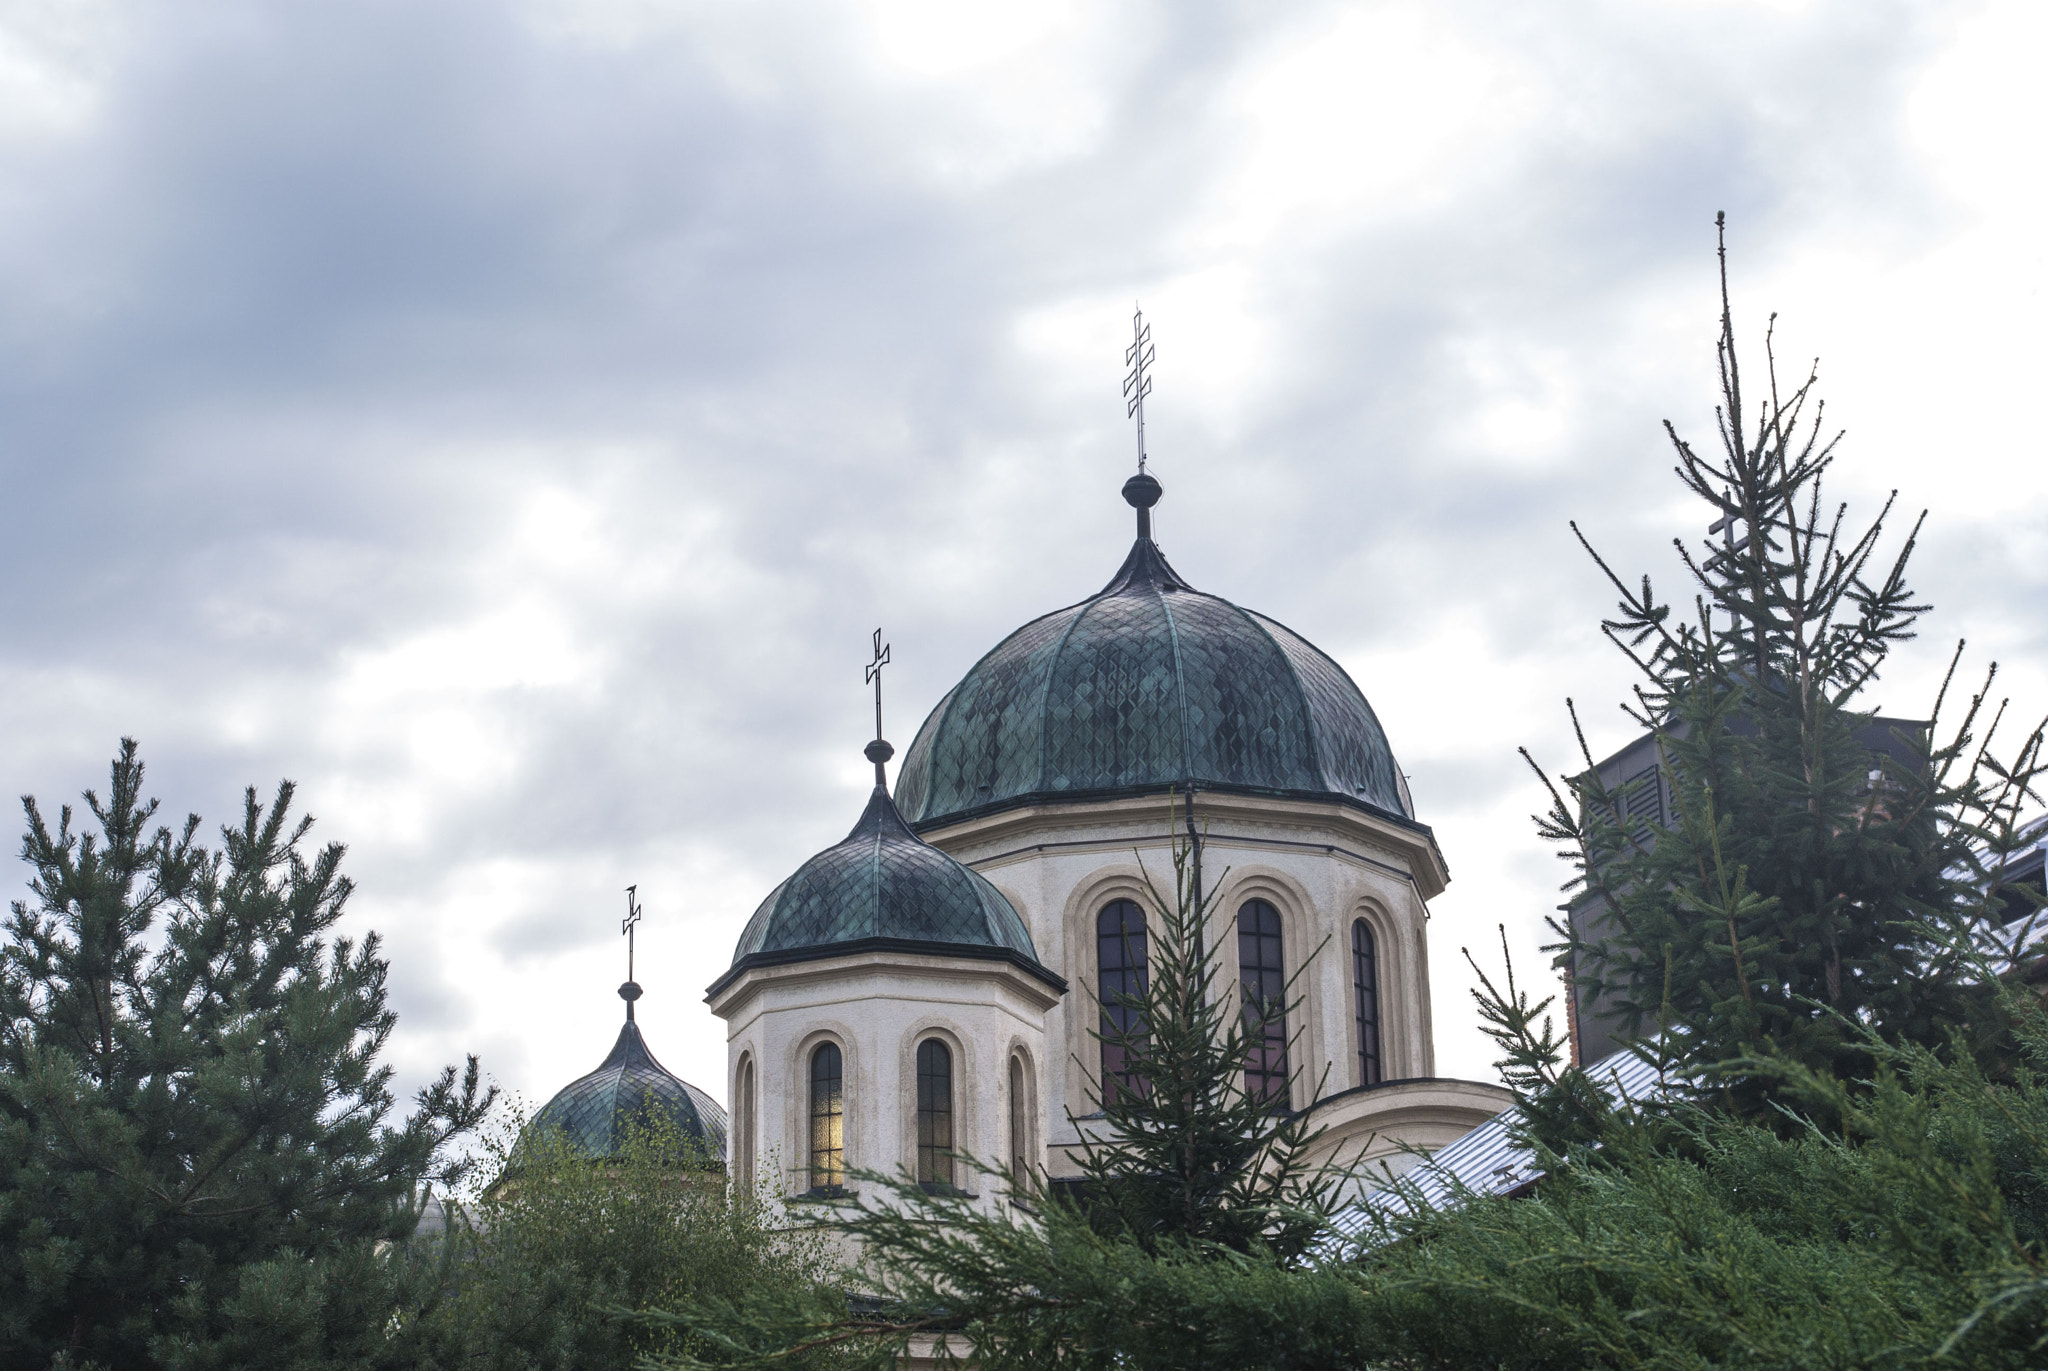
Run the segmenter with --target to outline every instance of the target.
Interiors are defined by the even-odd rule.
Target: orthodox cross
[[[875,782],[878,793],[886,791],[886,777],[884,765],[893,754],[893,748],[882,737],[882,691],[881,678],[882,668],[890,663],[890,646],[883,643],[881,630],[877,627],[873,636],[873,657],[865,670],[865,679],[874,685],[876,722],[875,737],[864,750],[864,754],[875,766]]]
[[[890,663],[890,645],[882,643],[882,630],[878,627],[873,634],[873,658],[865,669],[865,681],[873,685],[875,694],[875,737],[880,740],[883,736],[882,717],[882,668]]]
[[[1724,490],[1722,500],[1723,516],[1709,525],[1708,532],[1710,536],[1717,533],[1723,536],[1725,555],[1730,556],[1747,547],[1750,537],[1746,534],[1738,541],[1735,527],[1744,517],[1739,507],[1733,501],[1732,494]],[[1763,521],[1766,529],[1764,543],[1766,550],[1775,551],[1779,546],[1769,535],[1769,529],[1780,526],[1767,518]],[[1789,522],[1782,527],[1791,528]]]
[[[1141,310],[1135,310],[1133,324],[1133,342],[1126,350],[1125,360],[1131,369],[1124,382],[1123,391],[1127,401],[1127,418],[1135,417],[1139,457],[1138,472],[1145,474],[1147,456],[1145,447],[1143,403],[1153,386],[1148,370],[1154,359],[1149,326],[1144,323]]]
[[[1717,533],[1722,534],[1725,546],[1732,553],[1736,548],[1734,527],[1741,516],[1738,508],[1733,502],[1731,492],[1724,489],[1722,500],[1723,516],[1709,525],[1708,532],[1710,536]]]
[[[635,930],[643,912],[636,899],[637,885],[631,885],[625,889],[628,896],[628,913],[622,922],[622,934],[628,938],[628,980],[620,989],[620,996],[627,1001],[627,1017],[630,1022],[634,1016],[633,1002],[640,996],[640,988],[634,978]]]
[[[1722,517],[1708,526],[1709,535],[1720,533],[1724,535],[1724,541],[1732,550],[1734,539],[1733,525],[1739,520],[1739,514],[1730,506]]]

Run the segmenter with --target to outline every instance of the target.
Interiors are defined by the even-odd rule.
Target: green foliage
[[[452,1067],[419,1095],[413,1114],[391,1127],[390,1069],[376,1062],[393,1025],[376,938],[327,940],[351,893],[338,843],[308,851],[309,818],[291,822],[292,785],[283,783],[268,809],[248,790],[240,825],[223,829],[218,850],[199,844],[197,815],[176,831],[149,828],[158,805],[142,798],[143,768],[132,741],[124,741],[105,798],[85,792],[92,828],[76,832],[68,805],[53,831],[31,797],[23,849],[35,902],[14,902],[0,949],[0,1364],[42,1366],[58,1356],[113,1368],[253,1364],[234,1349],[261,1327],[272,1366],[373,1365],[383,1356],[382,1322],[398,1277],[374,1246],[411,1230],[411,1197],[425,1178],[453,1179],[462,1165],[441,1161],[446,1144],[474,1127],[489,1105],[473,1057],[459,1083]]]
[[[1751,1060],[1749,1070],[1776,1078],[1784,1098],[1839,1122],[1826,1132],[1807,1124],[1783,1135],[1710,1105],[1684,1104],[1666,1114],[1609,1108],[1592,1143],[1541,1159],[1551,1176],[1533,1200],[1473,1198],[1451,1211],[1384,1211],[1359,1263],[1361,1335],[1374,1350],[1368,1361],[1394,1366],[1655,1367],[2035,1367],[2048,1349],[2048,1228],[2048,1097],[2033,1069],[2048,1061],[2048,1020],[2031,1000],[2013,994],[1991,1008],[2013,1032],[2021,1064],[2002,1084],[1986,1077],[1967,1050],[1941,1053],[1850,1029],[1876,1066],[1867,1090],[1784,1060]]]
[[[439,1301],[421,1314],[415,1332],[421,1366],[455,1371],[597,1371],[628,1367],[646,1353],[692,1347],[687,1335],[639,1317],[647,1308],[694,1300],[717,1300],[744,1307],[762,1290],[813,1290],[833,1272],[829,1249],[817,1231],[789,1224],[763,1182],[757,1190],[729,1186],[718,1161],[666,1118],[631,1127],[619,1156],[593,1162],[555,1132],[533,1133],[513,1114],[488,1139],[482,1175],[437,1255],[430,1243],[411,1254],[418,1264],[452,1256],[451,1280]]]
[[[1751,1063],[1840,1127],[1776,1132],[1709,1105],[1684,1104],[1668,1114],[1608,1109],[1593,1143],[1543,1159],[1552,1177],[1533,1199],[1467,1196],[1455,1209],[1431,1210],[1412,1186],[1395,1186],[1411,1207],[1383,1207],[1358,1245],[1330,1244],[1291,1264],[1271,1253],[1168,1244],[1150,1250],[1126,1236],[1102,1234],[1073,1209],[1049,1208],[1038,1225],[999,1221],[959,1198],[933,1202],[921,1237],[911,1223],[867,1228],[886,1244],[900,1302],[854,1318],[817,1297],[769,1302],[716,1328],[727,1349],[752,1348],[751,1365],[781,1365],[780,1349],[843,1345],[877,1368],[920,1335],[950,1334],[950,1347],[985,1368],[1515,1368],[1524,1371],[1624,1368],[2039,1367],[2048,1344],[2048,1093],[2031,1068],[2048,1060],[2048,1017],[2017,996],[2000,1005],[2025,1064],[2002,1081],[1989,1080],[1966,1052],[1941,1054],[1864,1035],[1877,1071],[1864,1091],[1794,1064]]]
[[[995,1214],[961,1196],[933,1196],[920,1206],[907,1194],[893,1218],[874,1210],[847,1225],[868,1245],[863,1287],[882,1293],[854,1303],[811,1292],[774,1295],[744,1311],[703,1304],[673,1310],[669,1320],[718,1348],[718,1356],[657,1358],[657,1365],[782,1367],[829,1350],[849,1367],[886,1368],[904,1354],[948,1353],[989,1371],[1076,1367],[1181,1369],[1360,1364],[1308,1354],[1308,1349],[1356,1348],[1349,1326],[1357,1307],[1356,1291],[1342,1274],[1283,1263],[1267,1248],[1244,1253],[1211,1244],[1164,1242],[1146,1246],[1127,1234],[1106,1234],[1073,1205],[1049,1202],[1031,1217]]]
[[[1747,1064],[1835,1127],[1771,1130],[1707,1103],[1649,1112],[1611,1105],[1596,1111],[1592,1141],[1540,1159],[1551,1176],[1533,1199],[1466,1196],[1455,1208],[1431,1209],[1413,1185],[1397,1183],[1356,1244],[1330,1240],[1290,1263],[1268,1249],[1138,1241],[1102,1231],[1072,1207],[1049,1206],[1034,1225],[993,1217],[963,1197],[932,1198],[913,1218],[856,1222],[892,1297],[854,1313],[815,1292],[764,1301],[745,1311],[698,1308],[676,1319],[737,1364],[781,1366],[789,1354],[841,1348],[853,1364],[876,1367],[934,1337],[983,1368],[1513,1368],[1536,1371],[1606,1368],[2039,1367],[2048,1351],[2048,1095],[2034,1069],[2048,1060],[2048,1018],[2033,1001],[2011,994],[1992,1007],[2012,1033],[2020,1061],[1995,1081],[1964,1051],[1939,1052],[1861,1035],[1876,1069],[1867,1090],[1783,1061]]]
[[[1658,1038],[1663,1052],[1707,1064],[1773,1054],[1846,1079],[1866,1075],[1873,1064],[1858,1026],[1879,1025],[1887,1037],[1935,1045],[1960,1025],[1979,1025],[1976,1049],[1990,1059],[2011,1046],[1984,1033],[1988,992],[1970,951],[2008,958],[2035,932],[1994,886],[2005,857],[2021,845],[2018,812],[2035,795],[2043,733],[2037,726],[2002,763],[1992,753],[2004,706],[1990,707],[1990,676],[1943,741],[1945,686],[1924,727],[1881,722],[1867,698],[1894,646],[1909,639],[1922,612],[1905,579],[1919,523],[1889,557],[1879,555],[1890,505],[1858,534],[1845,530],[1845,509],[1824,507],[1821,486],[1837,447],[1825,434],[1813,376],[1783,394],[1771,350],[1762,400],[1746,397],[1728,302],[1723,250],[1720,452],[1707,459],[1667,425],[1682,485],[1711,511],[1722,534],[1696,552],[1676,543],[1692,594],[1689,618],[1655,592],[1647,575],[1633,587],[1593,554],[1622,598],[1605,631],[1641,673],[1631,717],[1654,734],[1672,811],[1662,826],[1618,814],[1635,796],[1603,783],[1580,734],[1585,771],[1552,792],[1541,829],[1574,867],[1572,918],[1562,945],[1581,996],[1602,996],[1626,1035]],[[1775,1090],[1762,1076],[1738,1082],[1721,1073],[1732,1099],[1758,1110]]]

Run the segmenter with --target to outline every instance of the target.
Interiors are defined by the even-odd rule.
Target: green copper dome
[[[1025,625],[987,654],[929,715],[906,754],[896,785],[897,805],[921,832],[963,818],[1021,804],[1153,793],[1190,782],[1203,789],[1306,798],[1338,798],[1394,818],[1413,820],[1412,807],[1384,731],[1363,694],[1339,664],[1284,626],[1223,599],[1196,591],[1174,572],[1149,536],[1148,509],[1140,506],[1141,535],[1118,574],[1095,596]]]
[[[618,1155],[634,1122],[673,1124],[684,1136],[701,1140],[712,1159],[724,1159],[728,1123],[723,1108],[704,1093],[669,1073],[650,1053],[635,1023],[629,1018],[606,1060],[594,1071],[564,1088],[535,1116],[529,1128],[536,1131],[561,1130],[571,1146],[586,1157],[601,1158]]]
[[[741,935],[730,970],[710,988],[713,995],[749,966],[780,964],[870,950],[911,951],[1009,961],[1064,989],[1064,983],[1039,963],[1027,928],[1008,900],[982,876],[919,839],[905,823],[885,788],[878,785],[858,823],[843,841],[809,859],[763,901]]]

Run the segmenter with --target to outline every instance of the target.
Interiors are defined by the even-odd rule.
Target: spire
[[[634,1021],[634,1004],[642,994],[642,989],[634,979],[635,929],[642,916],[642,910],[636,899],[637,884],[625,888],[628,895],[628,914],[622,922],[622,934],[628,938],[628,980],[619,987],[617,994],[626,1002],[626,1019],[629,1024]]]
[[[873,658],[865,669],[865,680],[873,685],[875,694],[875,738],[864,748],[864,754],[874,765],[877,791],[886,793],[885,763],[893,756],[893,748],[883,737],[882,702],[882,668],[890,663],[890,645],[882,643],[882,630],[878,627],[873,633]]]
[[[1127,418],[1135,417],[1139,459],[1138,475],[1145,475],[1147,458],[1144,434],[1144,400],[1151,391],[1152,382],[1147,370],[1154,358],[1149,326],[1144,323],[1142,311],[1134,306],[1133,343],[1126,349],[1125,360],[1131,369],[1124,381],[1123,392],[1127,402]]]
[[[1133,343],[1126,349],[1125,361],[1131,368],[1124,381],[1123,391],[1127,402],[1127,418],[1135,418],[1138,453],[1138,471],[1122,487],[1123,498],[1137,511],[1137,536],[1142,542],[1151,539],[1150,509],[1160,498],[1162,487],[1146,470],[1148,457],[1145,445],[1144,400],[1151,392],[1153,383],[1148,371],[1154,357],[1149,325],[1145,324],[1141,310],[1136,310],[1133,319]]]

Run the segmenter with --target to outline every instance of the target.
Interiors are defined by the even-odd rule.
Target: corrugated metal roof
[[[1542,1177],[1533,1154],[1512,1136],[1523,1119],[1519,1108],[1511,1107],[1423,1160],[1401,1178],[1401,1188],[1378,1190],[1334,1216],[1333,1227],[1347,1240],[1362,1238],[1376,1212],[1398,1214],[1417,1202],[1431,1210],[1454,1207],[1470,1197],[1510,1195]],[[1587,1069],[1612,1101],[1662,1099],[1672,1087],[1656,1066],[1629,1052],[1620,1052]]]

